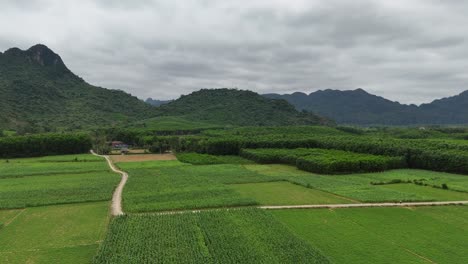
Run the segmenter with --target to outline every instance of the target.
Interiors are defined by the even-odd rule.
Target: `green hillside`
[[[328,120],[307,112],[299,112],[290,104],[283,100],[268,99],[252,91],[222,88],[224,89],[203,89],[181,97],[174,101],[164,105],[159,106],[158,111],[159,115],[168,116],[181,116],[187,119],[217,124],[234,125],[291,125],[320,124],[331,123]]]
[[[58,55],[43,45],[36,45],[25,51],[15,48],[7,50],[4,54],[0,53],[0,107],[2,111],[0,118],[0,129],[11,129],[28,132],[46,132],[52,130],[81,129],[90,127],[115,124],[119,122],[137,120],[151,116],[154,111],[151,107],[138,99],[122,91],[110,90],[90,85],[69,70]]]

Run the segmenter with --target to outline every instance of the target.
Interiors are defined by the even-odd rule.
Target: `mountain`
[[[122,91],[111,90],[93,86],[71,72],[65,65],[60,56],[44,45],[38,44],[26,50],[21,50],[17,48],[10,49],[0,54],[0,107],[2,111],[0,118],[0,130],[7,129],[30,132],[46,132],[52,130],[78,129],[104,125],[109,125],[153,116],[153,109],[142,101]]]
[[[374,125],[391,125],[446,124],[468,124],[468,91],[457,96],[441,99],[428,104],[424,104],[420,106],[412,105],[405,105],[374,95],[368,93],[362,89],[343,91],[326,89],[328,90],[320,90],[309,94],[301,93],[283,94],[265,94],[264,97],[275,99],[284,99],[295,106],[298,110],[307,110],[332,119],[341,124]]]
[[[15,48],[10,49],[0,54],[0,108],[3,112],[0,116],[0,130],[14,130],[20,133],[26,133],[73,130],[115,125],[132,125],[144,120],[161,120],[157,117],[175,117],[170,120],[186,120],[201,121],[218,125],[281,125],[326,123],[330,121],[312,114],[299,112],[291,105],[283,100],[274,100],[265,98],[253,92],[226,89],[202,90],[180,98],[172,102],[166,101],[149,100],[162,106],[154,107],[125,92],[97,87],[89,84],[69,70],[59,55],[54,52],[44,45],[38,44],[26,50]]]
[[[173,101],[174,100],[156,100],[151,98],[147,98],[145,102],[150,105],[158,107],[164,104],[166,104]]]
[[[269,99],[251,91],[223,88],[225,89],[204,89],[182,96],[178,99],[167,104],[161,105],[158,109],[159,115],[166,116],[182,116],[187,119],[218,124],[241,125],[294,125],[317,124],[324,124],[331,123],[331,121],[307,112],[299,112],[290,104],[284,100]]]

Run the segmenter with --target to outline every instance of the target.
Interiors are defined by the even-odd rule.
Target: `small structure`
[[[119,150],[122,155],[130,153],[129,152],[129,145],[121,141],[112,141],[110,144],[113,150]]]

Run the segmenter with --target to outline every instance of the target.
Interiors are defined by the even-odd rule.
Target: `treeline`
[[[365,172],[374,172],[407,167],[403,157],[391,157],[357,153],[337,150],[315,149],[308,149],[302,148],[300,149],[245,149],[241,151],[241,156],[255,161],[259,163],[285,163],[295,165],[300,169],[311,172],[323,174],[339,174]]]
[[[415,168],[464,174],[468,174],[468,145],[465,141],[447,140],[417,139],[398,139],[387,137],[358,136],[346,135],[327,136],[319,135],[284,134],[264,134],[257,136],[251,134],[247,136],[229,133],[225,135],[206,136],[166,137],[160,137],[155,140],[166,143],[171,149],[181,152],[189,151],[217,155],[239,155],[241,149],[272,148],[285,148],[289,149],[302,148],[311,148],[332,149],[377,155],[404,157],[405,161],[410,168]]]
[[[0,138],[0,158],[31,157],[53,155],[87,153],[91,148],[91,139],[89,135],[83,134],[36,134],[38,135],[20,136],[15,136]]]

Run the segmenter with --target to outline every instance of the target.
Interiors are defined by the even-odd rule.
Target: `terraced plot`
[[[308,210],[281,210],[272,212],[275,217],[287,225],[289,229],[325,254],[334,263],[456,263],[468,263],[468,250],[466,246],[468,242],[468,206],[447,206],[445,207],[395,208],[369,208],[328,210],[324,209]]]

